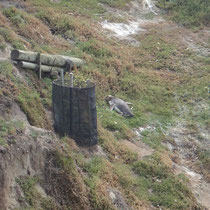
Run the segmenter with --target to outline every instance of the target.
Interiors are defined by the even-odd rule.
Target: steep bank
[[[81,1],[79,7],[77,1],[68,2],[64,1],[52,2],[41,0],[37,1],[6,1],[1,5],[0,24],[1,57],[8,57],[10,46],[18,48],[51,53],[57,53],[77,56],[86,60],[87,64],[83,69],[75,72],[76,79],[81,81],[88,78],[95,81],[97,85],[97,103],[100,141],[98,147],[90,148],[79,148],[68,138],[61,139],[52,132],[51,111],[51,78],[46,78],[42,81],[38,81],[36,75],[31,71],[14,68],[11,64],[3,59],[1,63],[1,107],[0,112],[2,116],[0,134],[2,178],[2,208],[11,209],[18,208],[65,209],[69,208],[80,209],[155,209],[163,208],[174,209],[204,209],[197,204],[196,199],[204,206],[208,207],[206,203],[195,193],[199,186],[195,186],[194,196],[189,188],[191,181],[186,179],[189,174],[195,175],[196,181],[208,182],[208,149],[196,145],[193,140],[190,146],[188,144],[192,136],[186,136],[182,127],[186,126],[187,130],[195,134],[195,141],[208,142],[203,135],[208,132],[208,109],[204,109],[196,104],[206,104],[208,97],[207,91],[209,62],[208,57],[196,50],[208,49],[208,29],[195,32],[164,20],[152,6],[140,1],[129,2],[123,0],[112,3],[108,1]],[[134,21],[137,27],[143,27],[144,31],[140,30],[128,38],[136,41],[113,39],[111,33],[107,38],[101,25],[106,19],[108,23],[125,24]],[[131,119],[126,119],[110,111],[103,101],[107,94],[113,94],[133,103],[135,117]],[[181,135],[177,133],[177,121],[185,120],[185,124],[180,127]],[[182,160],[182,153],[193,154],[188,160],[189,164]],[[183,113],[179,106],[187,107],[189,111]],[[179,172],[175,166],[182,167],[181,172],[185,174],[175,175]],[[181,150],[184,146],[195,149]],[[134,134],[133,129],[138,132],[138,137]],[[163,144],[169,145],[169,150]]]

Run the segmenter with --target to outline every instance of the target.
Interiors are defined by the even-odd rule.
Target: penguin
[[[123,101],[122,99],[116,98],[113,96],[110,95],[106,97],[105,100],[110,105],[110,109],[111,111],[114,110],[118,113],[122,115],[123,116],[128,117],[132,117],[134,116],[130,109],[128,105],[131,105],[131,103]]]

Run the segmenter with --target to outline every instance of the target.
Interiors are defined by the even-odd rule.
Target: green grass
[[[59,34],[66,38],[69,38],[74,39],[75,36],[73,31],[75,30],[74,21],[74,17],[73,19],[66,15],[63,16],[59,15],[56,16],[53,12],[49,14],[48,14],[43,10],[44,11],[40,11],[36,16],[46,23],[50,28],[52,32],[52,33],[57,35]]]
[[[38,178],[37,177],[33,177],[27,176],[28,177],[16,178],[16,182],[20,185],[21,189],[22,189],[25,196],[26,201],[29,205],[34,206],[38,204],[36,204],[38,196],[38,195],[35,189],[35,185],[37,184],[38,180]]]
[[[102,126],[110,131],[114,132],[115,137],[119,139],[123,139],[124,138],[129,139],[130,135],[129,137],[130,132],[128,131],[132,128],[127,125],[126,124],[127,119],[126,119],[122,116],[113,111],[110,111],[108,105],[107,105],[106,109],[103,108],[99,108],[98,111],[98,116],[102,124]]]
[[[193,122],[200,126],[204,128],[208,128],[209,126],[209,121],[208,117],[210,113],[210,110],[208,109],[209,105],[209,95],[208,91],[209,79],[208,80],[209,69],[205,62],[201,61],[195,68],[193,71],[193,75],[183,74],[182,77],[182,88],[176,88],[176,92],[179,96],[178,100],[177,102],[181,105],[182,105],[186,106],[186,110],[182,115],[181,117],[185,119],[185,120],[189,122]],[[204,66],[204,69],[200,68]]]
[[[171,209],[189,209],[193,207],[194,203],[192,202],[193,198],[192,194],[187,187],[187,181],[185,177],[181,175],[176,176],[171,173],[171,169],[164,165],[160,160],[158,154],[154,154],[154,155],[142,160],[134,162],[132,165],[127,165],[119,163],[115,163],[113,171],[118,176],[118,181],[123,189],[126,191],[126,195],[129,195],[130,192],[134,193],[137,197],[143,200],[150,202],[155,206],[160,206],[164,208]]]
[[[66,197],[71,200],[66,201],[69,203],[72,203],[72,205],[78,207],[78,202],[81,207],[84,207],[84,200],[86,200],[85,204],[89,203],[93,209],[113,209],[112,206],[107,198],[103,193],[100,188],[101,184],[101,177],[103,174],[105,164],[104,159],[98,157],[87,159],[81,154],[79,154],[72,149],[70,145],[67,145],[69,140],[68,138],[62,138],[63,142],[66,146],[66,150],[58,152],[58,163],[61,171],[65,170],[65,173],[67,177],[64,181],[66,181],[63,184],[68,187],[66,190],[68,189],[69,193]],[[82,171],[87,175],[83,176],[78,170],[78,165]],[[82,195],[75,195],[75,192],[78,192],[79,190]],[[76,204],[73,199],[71,202],[72,197],[77,200]]]
[[[0,35],[0,50],[3,51],[6,49],[6,44],[4,42],[4,37],[3,39],[2,35]]]
[[[89,163],[88,162],[84,168],[88,173],[88,178],[85,179],[85,181],[90,190],[90,196],[92,201],[92,205],[94,209],[95,209],[104,210],[102,209],[110,210],[114,209],[106,195],[106,193],[103,188],[104,184],[101,178],[101,177],[103,174],[105,166],[104,160],[98,157],[94,157]]]
[[[15,135],[17,135],[17,133],[23,132],[24,128],[24,124],[20,121],[7,121],[0,117],[0,145],[6,147],[8,146],[8,144],[11,144],[16,142]],[[8,137],[11,136],[14,138],[12,140],[11,137],[9,143],[8,142]]]
[[[17,100],[21,108],[25,113],[31,125],[35,125],[39,127],[44,127],[45,125],[44,115],[45,115],[44,109],[39,93],[38,94],[35,90],[28,88],[23,88],[22,86],[20,93],[17,97]]]
[[[127,6],[125,5],[131,1],[132,0],[99,0],[99,2],[103,3],[111,7],[118,8],[123,8]]]
[[[0,70],[1,77],[4,76],[11,79],[13,81],[15,81],[15,78],[12,72],[12,66],[10,62],[8,61],[3,61],[2,63],[1,61]]]
[[[104,167],[104,164],[102,159],[98,157],[94,157],[96,158],[93,158],[90,162],[86,164],[85,168],[87,172],[88,172],[91,177],[95,176],[100,175],[101,172],[103,167]]]
[[[210,22],[210,5],[208,0],[188,0],[184,1],[180,0],[158,0],[158,1],[157,5],[161,8],[166,10],[167,11],[172,14],[173,19],[181,23],[186,26],[191,27],[196,27],[205,25],[208,26]]]
[[[24,25],[26,22],[26,20],[24,16],[24,13],[19,10],[18,11],[15,7],[11,7],[9,8],[8,8],[4,10],[3,11],[3,15],[10,19],[13,24],[18,27],[24,26]]]
[[[210,170],[210,150],[206,149],[200,149],[199,152],[199,158],[207,171],[208,171],[209,174]]]
[[[106,46],[102,47],[101,46],[102,43],[97,41],[96,39],[91,39],[87,42],[84,42],[80,43],[77,45],[82,51],[95,57],[96,58],[112,57],[112,53],[107,49],[106,50]]]
[[[23,192],[24,196],[24,197],[19,196],[19,201],[24,201],[28,204],[24,207],[18,208],[18,210],[33,210],[37,209],[44,210],[56,210],[57,208],[55,202],[52,198],[48,197],[42,197],[42,196],[37,190],[36,185],[38,184],[39,180],[39,178],[37,177],[27,176],[24,176],[16,178],[16,181],[19,185]]]
[[[138,174],[137,183],[137,193],[150,200],[154,206],[163,206],[170,209],[189,209],[193,206],[192,199],[193,198],[192,194],[187,187],[185,181],[180,177],[176,177],[171,173],[169,168],[161,163],[159,157],[155,155],[151,157],[144,160],[138,161],[133,164],[133,168],[134,172]]]
[[[163,147],[162,142],[164,142],[165,138],[166,138],[162,131],[161,131],[160,127],[158,128],[157,126],[156,131],[151,131],[153,132],[146,131],[142,132],[142,141],[144,142],[152,148],[157,150],[160,149],[164,148],[164,145]]]
[[[79,14],[91,17],[95,17],[95,15],[102,14],[107,10],[101,5],[101,3],[112,7],[119,8],[126,8],[126,3],[130,2],[130,0],[90,0],[92,1],[86,0],[63,0],[59,3],[53,3],[49,1],[43,0],[38,0],[35,2],[33,2],[33,5],[40,6],[40,7],[47,6],[56,9],[58,9],[62,7],[64,9],[63,11],[69,11],[75,12]]]
[[[136,178],[132,170],[131,166],[119,163],[115,163],[114,166],[114,172],[118,177],[119,182],[121,186],[125,189],[127,190],[125,191],[133,191],[134,189],[134,187],[137,183],[137,176]]]
[[[97,158],[94,158],[89,162],[85,165],[85,169],[88,173],[89,177],[86,180],[87,185],[89,186],[92,199],[93,199],[95,208],[100,208],[101,201],[97,195],[97,187],[101,180],[100,181],[100,177],[102,172],[102,167],[104,167],[103,159],[95,157]]]
[[[0,137],[0,145],[4,147],[7,147],[8,145],[6,140],[2,137]]]
[[[37,78],[34,74],[28,74],[32,77],[26,77],[24,82],[22,81],[18,78],[14,76],[13,72],[13,68],[12,64],[8,61],[2,61],[0,67],[0,76],[8,79],[12,82],[9,83],[13,86],[8,88],[8,84],[5,84],[4,92],[19,104],[22,110],[26,115],[30,123],[35,126],[42,127],[50,128],[50,126],[45,114],[44,106],[48,106],[49,107],[51,103],[49,102],[50,98],[49,92],[45,93],[43,91],[40,93],[36,90],[36,85],[35,87],[34,79],[38,79]],[[45,83],[47,84],[43,84],[43,88],[49,85],[49,81]],[[45,99],[40,98],[40,94],[45,95]],[[50,86],[48,86],[48,91],[49,89],[50,91]]]
[[[0,27],[0,32],[1,38],[2,36],[5,42],[11,43],[12,47],[15,48],[24,50],[25,49],[24,44],[24,43],[21,39],[17,38],[14,32],[10,29],[2,27]],[[2,43],[2,46],[4,46],[6,45]]]

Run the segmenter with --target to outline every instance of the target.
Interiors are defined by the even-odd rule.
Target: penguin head
[[[109,102],[111,100],[115,98],[111,95],[108,95],[105,99],[105,101]]]

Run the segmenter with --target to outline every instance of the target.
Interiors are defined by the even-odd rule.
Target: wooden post
[[[87,88],[90,84],[90,81],[89,78],[86,82]]]
[[[73,73],[70,73],[70,87],[73,87],[74,86],[73,79]]]
[[[65,72],[69,72],[70,71],[74,68],[74,64],[71,60],[67,59],[66,62],[65,68]]]
[[[64,73],[63,68],[60,73],[61,73],[61,83],[63,87],[64,85]]]
[[[37,55],[37,66],[39,78],[40,80],[42,78],[42,74],[41,65],[41,55],[39,52]]]

